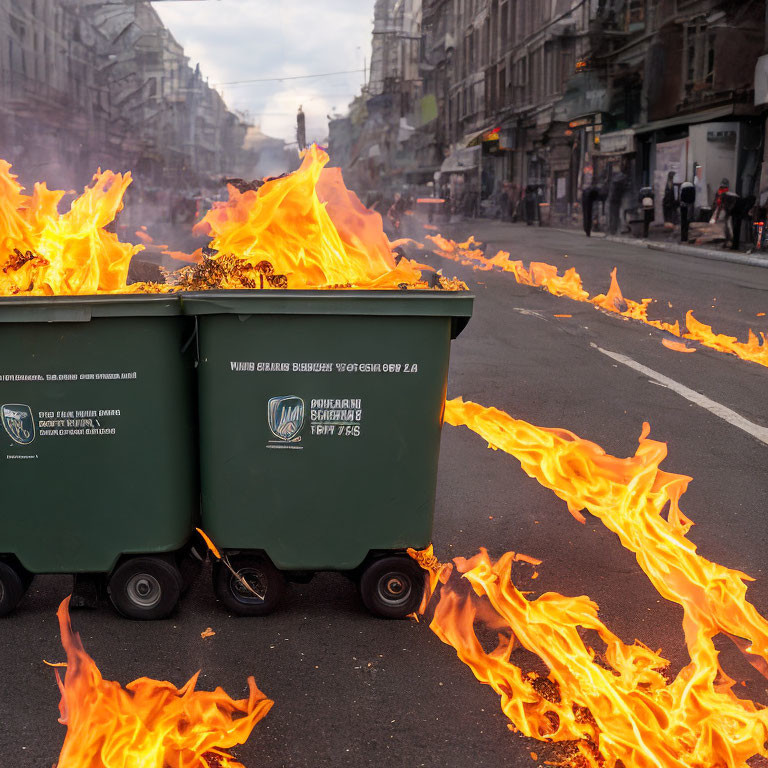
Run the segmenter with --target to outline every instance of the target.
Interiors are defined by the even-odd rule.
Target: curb
[[[707,249],[683,244],[657,242],[645,239],[637,239],[606,235],[605,240],[612,242],[643,247],[654,250],[658,250],[712,260],[721,261],[759,267],[768,268],[768,258],[724,250]]]
[[[623,237],[593,232],[593,238],[597,238],[612,242],[639,247],[697,257],[706,259],[747,265],[768,268],[768,257],[758,256],[726,250],[709,249],[675,243],[661,242],[645,239]],[[580,230],[563,228],[551,227],[551,231],[573,234],[578,234]]]

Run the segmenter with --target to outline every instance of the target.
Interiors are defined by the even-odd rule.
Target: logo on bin
[[[267,414],[269,428],[273,435],[281,441],[289,442],[301,440],[298,435],[304,425],[305,413],[305,406],[302,398],[295,396],[280,396],[269,399]]]
[[[21,404],[3,404],[0,408],[0,418],[3,427],[12,440],[21,445],[29,445],[35,440],[35,426],[33,414],[29,406]]]

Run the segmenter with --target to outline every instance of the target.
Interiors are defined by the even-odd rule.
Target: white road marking
[[[526,315],[538,317],[542,319],[546,319],[543,313],[539,311],[526,309],[527,308],[514,307],[513,310],[521,314]]]
[[[591,341],[591,346],[610,358],[627,366],[647,376],[651,382],[667,388],[675,392],[685,399],[709,411],[713,414],[754,437],[761,442],[768,446],[768,428],[753,423],[734,411],[670,378],[649,368],[622,354],[603,349]]]

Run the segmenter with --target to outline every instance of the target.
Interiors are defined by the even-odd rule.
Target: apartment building
[[[119,0],[0,0],[0,154],[16,166],[27,183],[43,177],[55,186],[78,186],[85,182],[98,166],[135,170],[147,184],[197,185],[206,178],[234,171],[247,128],[243,120],[229,110],[220,95],[206,81],[199,69],[192,69],[181,47],[148,2]]]
[[[367,142],[366,130],[352,131],[353,159],[376,166],[376,174],[367,174],[368,183],[390,186],[433,183],[454,195],[469,189],[485,200],[511,185],[516,197],[534,193],[547,217],[570,218],[585,186],[595,183],[604,195],[621,194],[624,209],[636,203],[638,190],[647,184],[657,188],[657,200],[671,171],[676,185],[688,179],[697,187],[697,208],[706,208],[723,178],[740,194],[752,194],[762,166],[764,105],[755,106],[754,85],[756,61],[765,50],[766,0],[498,0],[377,0],[370,90],[360,96],[370,110],[363,123],[377,122],[381,129],[374,146]],[[409,68],[402,67],[403,41],[419,37],[418,46],[407,48]],[[388,72],[400,75],[382,89]],[[418,69],[412,68],[414,52],[418,52]]]

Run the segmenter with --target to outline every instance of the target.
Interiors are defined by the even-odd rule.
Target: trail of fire
[[[578,740],[578,760],[593,765],[670,768],[743,767],[752,755],[767,756],[768,709],[735,695],[732,681],[721,668],[713,640],[721,632],[733,638],[758,670],[768,674],[768,623],[746,598],[746,575],[703,558],[686,536],[691,524],[678,504],[691,478],[659,469],[666,454],[666,444],[648,439],[648,424],[644,425],[636,455],[623,459],[608,455],[601,447],[566,430],[538,428],[504,412],[457,399],[446,402],[445,422],[468,427],[494,447],[514,456],[526,472],[566,502],[572,515],[583,522],[581,511],[587,509],[619,537],[662,596],[684,608],[683,628],[690,661],[668,684],[661,672],[669,662],[637,641],[629,647],[611,633],[597,617],[597,606],[585,596],[570,598],[548,592],[531,601],[511,583],[510,564],[520,557],[510,552],[494,563],[484,550],[471,560],[455,559],[456,570],[468,580],[477,596],[487,596],[493,612],[474,600],[462,600],[448,582],[450,573],[429,551],[413,554],[432,574],[430,588],[444,582],[431,627],[467,663],[480,681],[492,686],[502,697],[502,708],[517,730],[545,741]],[[510,661],[515,642],[538,655],[550,670],[546,685]],[[483,649],[474,626],[478,617],[502,632],[498,647],[489,653]],[[599,655],[579,636],[579,628],[595,631],[607,648]]]
[[[250,693],[247,699],[233,700],[220,687],[211,692],[194,690],[199,672],[180,689],[168,682],[142,678],[129,683],[124,690],[117,682],[104,680],[95,663],[85,651],[79,635],[73,632],[68,611],[69,597],[59,606],[58,615],[62,641],[67,657],[67,667],[63,682],[56,672],[61,693],[60,722],[67,726],[67,733],[56,768],[193,768],[244,768],[224,751],[246,742],[257,722],[267,714],[273,704],[257,687],[252,677],[248,679]]]
[[[606,311],[639,321],[682,338],[690,339],[710,348],[768,367],[768,333],[749,330],[747,342],[740,342],[734,337],[716,333],[708,326],[697,321],[690,310],[686,314],[686,333],[682,332],[678,321],[672,324],[648,318],[648,308],[654,299],[646,298],[638,302],[624,297],[618,283],[616,267],[612,270],[610,287],[606,294],[600,294],[591,298],[582,285],[581,278],[575,268],[570,268],[560,276],[555,266],[539,262],[531,262],[527,271],[522,261],[512,260],[508,252],[500,251],[490,259],[485,257],[479,243],[472,237],[461,244],[439,235],[427,235],[426,239],[436,246],[435,252],[442,257],[482,271],[488,271],[495,268],[505,272],[511,272],[518,283],[542,288],[556,296],[564,296],[579,301],[588,302]]]

